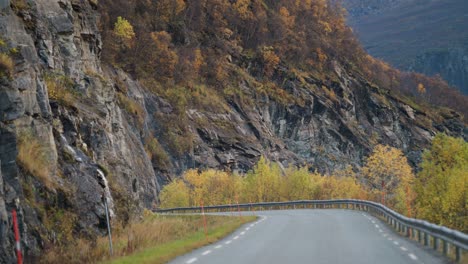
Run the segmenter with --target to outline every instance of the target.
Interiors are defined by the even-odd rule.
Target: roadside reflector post
[[[109,245],[109,251],[111,257],[113,254],[113,247],[111,229],[111,225],[110,221],[109,210],[108,206],[107,199],[103,194],[102,196],[102,200],[104,204],[105,208],[106,217],[108,233]]]
[[[242,215],[240,209],[238,198],[237,194],[236,196],[236,200],[238,212],[240,218],[242,219]]]
[[[18,264],[22,264],[23,262],[23,258],[21,250],[21,245],[19,229],[18,224],[17,213],[15,209],[13,209],[12,212],[13,224],[15,239],[15,249],[17,257],[17,262]]]
[[[203,201],[201,201],[200,204],[201,204],[201,208],[203,221],[205,236],[206,240],[208,237],[207,226],[205,214],[204,209]]]

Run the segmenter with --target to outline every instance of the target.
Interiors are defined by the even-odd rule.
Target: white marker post
[[[104,202],[106,215],[107,224],[108,232],[109,242],[109,246],[110,256],[114,255],[113,254],[113,247],[112,240],[111,229],[110,222],[109,211],[106,197],[103,194],[102,198],[103,202]]]

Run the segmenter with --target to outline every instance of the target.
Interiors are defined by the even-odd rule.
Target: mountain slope
[[[6,213],[18,208],[26,256],[33,258],[49,245],[68,243],[78,234],[91,238],[106,232],[103,197],[109,201],[113,219],[124,224],[147,208],[157,205],[159,187],[188,168],[213,167],[245,172],[263,155],[285,166],[308,163],[313,170],[328,172],[350,164],[358,167],[375,144],[383,143],[403,149],[414,166],[418,162],[422,151],[437,132],[463,137],[465,127],[459,114],[452,110],[415,102],[384,85],[374,84],[388,77],[385,72],[380,76],[369,74],[368,59],[348,27],[339,8],[318,0],[307,7],[297,1],[148,1],[85,1],[65,0],[54,2],[43,0],[28,3],[18,0],[3,8],[0,18],[1,51],[0,114],[0,158],[1,162],[0,195],[0,217],[10,226]],[[2,261],[12,261],[13,233],[8,229],[7,240],[0,248]],[[124,34],[114,28],[119,16],[128,19],[129,27],[124,21]],[[419,81],[431,83],[432,79],[422,76]]]
[[[419,0],[369,2],[364,0],[348,0],[344,2],[350,13],[350,23],[356,30],[367,51],[372,55],[382,59],[403,70],[412,70],[430,75],[439,74],[451,84],[461,90],[464,94],[468,94],[468,81],[466,77],[468,73],[468,34],[465,29],[468,24],[468,4],[462,0],[451,0],[445,1],[433,0],[429,1]]]

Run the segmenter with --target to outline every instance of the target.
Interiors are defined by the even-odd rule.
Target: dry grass
[[[12,76],[14,69],[14,62],[11,57],[7,54],[3,53],[0,53],[0,77],[12,77]]]
[[[145,139],[145,149],[147,153],[147,154],[154,163],[158,166],[163,169],[167,169],[167,168],[169,164],[170,160],[168,155],[157,139],[152,136],[150,136]]]
[[[55,187],[55,184],[51,177],[50,159],[49,152],[46,146],[41,143],[38,138],[33,136],[32,132],[21,132],[18,137],[18,153],[17,160],[20,165],[29,173],[43,183],[47,188],[51,189]]]
[[[236,217],[218,216],[207,216],[207,224],[209,231],[209,236],[205,240],[203,229],[203,224],[201,216],[184,216],[154,215],[148,212],[143,221],[134,223],[125,228],[118,227],[114,227],[113,232],[114,258],[110,259],[108,253],[108,237],[100,237],[95,242],[91,242],[84,239],[77,239],[76,243],[66,248],[54,248],[47,251],[41,262],[46,263],[93,263],[102,262],[143,263],[147,262],[156,263],[163,263],[179,255],[196,248],[215,241],[231,232],[244,223],[248,221],[252,221],[255,217],[246,217],[242,220]]]
[[[44,78],[48,91],[49,98],[56,101],[62,105],[68,107],[73,107],[76,100],[77,94],[73,90],[73,81],[65,76],[58,74],[45,74]]]
[[[143,125],[144,122],[145,112],[142,106],[140,105],[134,100],[128,97],[121,93],[117,93],[118,101],[120,106],[122,106],[125,110],[125,111],[134,116],[137,120],[139,125]]]
[[[14,11],[17,12],[23,11],[29,9],[29,5],[26,0],[12,0],[11,2],[11,6]]]

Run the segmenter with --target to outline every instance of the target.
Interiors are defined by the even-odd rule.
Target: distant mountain
[[[349,12],[349,23],[355,30],[366,49],[371,55],[380,58],[401,69],[414,71],[430,75],[439,74],[452,85],[458,87],[464,94],[468,94],[468,1],[464,0],[364,0],[345,0],[344,4]]]

